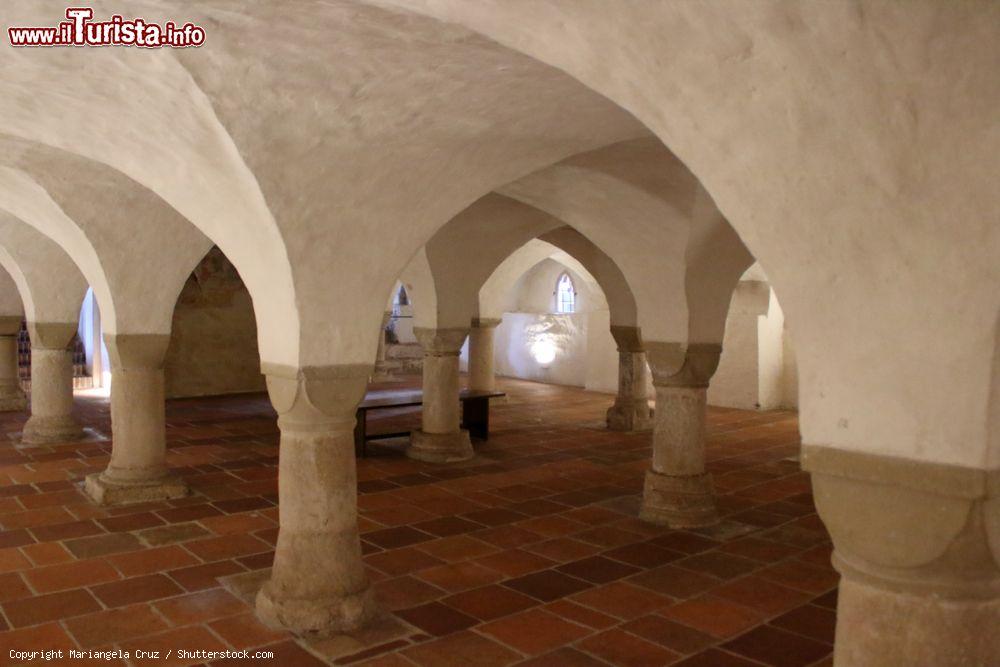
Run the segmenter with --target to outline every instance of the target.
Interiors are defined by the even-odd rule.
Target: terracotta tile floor
[[[404,441],[383,441],[359,465],[360,521],[365,559],[385,613],[371,628],[351,636],[304,640],[257,624],[251,602],[270,565],[277,529],[277,432],[273,413],[264,395],[168,402],[169,460],[195,491],[188,499],[105,509],[93,507],[78,491],[79,479],[106,466],[110,447],[108,404],[100,398],[77,398],[79,416],[91,430],[89,442],[26,450],[14,445],[25,416],[0,414],[0,661],[10,662],[9,650],[73,648],[175,651],[172,660],[137,661],[133,664],[184,664],[176,650],[266,649],[275,652],[275,665],[352,664],[383,665],[679,665],[690,667],[831,665],[837,577],[829,565],[830,542],[813,508],[808,477],[799,470],[796,414],[710,409],[708,454],[725,520],[712,530],[670,531],[635,519],[651,435],[606,432],[601,421],[611,397],[575,389],[503,380],[509,401],[493,405],[491,440],[478,444],[475,461],[443,466],[410,461],[400,454]],[[418,425],[418,411],[371,415],[370,432]]]

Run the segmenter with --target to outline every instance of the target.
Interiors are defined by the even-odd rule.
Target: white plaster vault
[[[995,480],[1000,468],[1000,148],[1000,2],[735,0],[619,2],[611,12],[605,0],[312,0],[290,3],[231,0],[132,0],[127,11],[157,22],[181,19],[206,26],[206,45],[192,49],[0,47],[0,268],[0,310],[38,324],[74,323],[87,285],[94,290],[108,336],[123,336],[112,354],[152,415],[133,419],[119,397],[115,411],[123,442],[148,442],[162,459],[162,355],[178,295],[195,265],[215,243],[235,266],[253,301],[261,362],[282,417],[283,440],[307,452],[346,447],[351,416],[373,362],[388,292],[399,281],[413,292],[417,324],[452,384],[454,347],[473,322],[502,315],[512,281],[547,258],[557,258],[606,295],[610,324],[639,332],[650,362],[659,397],[684,408],[658,417],[648,497],[676,494],[681,477],[706,518],[712,517],[711,484],[701,461],[656,462],[682,425],[693,450],[701,446],[706,385],[715,369],[734,290],[756,257],[774,291],[797,354],[803,442],[844,456],[882,456],[893,465],[938,465]],[[353,459],[339,450],[308,478],[341,484],[336,491],[282,485],[282,526],[275,574],[259,605],[269,619],[301,629],[348,627],[374,614],[356,548]],[[329,546],[316,513],[293,517],[287,507],[341,507],[335,547],[351,567],[349,578],[320,570],[315,595],[293,573]],[[4,1],[7,25],[51,25],[63,18],[64,5],[33,0]],[[118,449],[118,481],[142,473],[145,495],[167,474],[163,465],[132,461]],[[835,455],[812,456],[817,479],[847,479]],[[981,525],[998,563],[1000,526],[995,498]],[[875,649],[863,641],[838,650],[838,666]],[[122,2],[94,1],[97,17],[122,11]],[[838,553],[851,554],[851,531],[836,534]],[[997,485],[983,481],[976,504],[995,497]],[[833,526],[843,520],[829,501],[820,510]],[[308,469],[301,454],[281,474]],[[996,601],[975,619],[1000,617]],[[662,507],[644,506],[647,517],[668,516]],[[944,627],[916,613],[922,628]],[[873,573],[885,564],[866,552]],[[839,494],[838,480],[821,487]],[[877,648],[891,655],[890,638]]]

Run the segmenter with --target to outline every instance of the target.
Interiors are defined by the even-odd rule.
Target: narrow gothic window
[[[571,313],[575,312],[575,299],[576,295],[571,277],[566,273],[562,273],[557,282],[556,299],[556,310],[560,313]]]

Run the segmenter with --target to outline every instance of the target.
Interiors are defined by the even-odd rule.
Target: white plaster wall
[[[717,371],[712,377],[708,392],[708,402],[713,405],[749,409],[755,409],[760,406],[760,379],[759,350],[760,346],[758,316],[766,311],[768,287],[757,281],[741,281],[734,291],[726,321],[722,355]]]
[[[538,263],[513,282],[504,303],[508,309],[496,331],[494,343],[496,370],[498,375],[549,383],[583,387],[589,390],[611,393],[617,392],[618,357],[616,344],[610,333],[610,315],[604,295],[589,278],[550,257]],[[577,291],[576,312],[572,314],[555,314],[555,290],[557,280],[564,271],[569,274]],[[549,364],[541,365],[532,354],[532,345],[539,340],[552,342],[556,349],[556,358]],[[467,343],[462,352],[462,368],[467,369]]]
[[[610,332],[610,312],[606,310],[595,310],[588,313],[587,339],[584,387],[589,390],[607,393],[616,393],[618,386],[618,357],[617,346]]]
[[[748,271],[745,280],[741,281],[734,292],[727,319],[721,359],[708,391],[709,403],[716,406],[766,410],[784,408],[797,408],[797,379],[795,361],[784,324],[784,315],[773,290],[764,282],[762,273]]]
[[[472,28],[571,74],[637,115],[689,166],[766,270],[780,297],[800,355],[802,441],[844,449],[979,468],[996,459],[1000,438],[993,436],[993,366],[1000,295],[1000,227],[997,223],[995,176],[1000,164],[1000,135],[996,131],[999,4],[990,0],[956,3],[927,0],[902,3],[812,2],[619,2],[612,17],[601,2],[466,2],[459,0],[392,0]]]
[[[794,409],[798,409],[799,405],[799,390],[797,358],[790,334],[786,327],[784,330],[782,339],[783,345],[783,407]]]
[[[496,371],[499,375],[562,385],[584,386],[586,379],[587,333],[588,315],[584,313],[563,314],[507,313],[495,334]],[[540,341],[550,342],[555,346],[556,354],[552,362],[543,366],[531,354],[532,345]]]
[[[758,340],[759,397],[758,401],[760,408],[765,410],[790,407],[785,392],[786,385],[784,355],[784,317],[773,290],[769,290],[769,297],[767,313],[757,318]]]
[[[522,276],[515,287],[516,301],[516,309],[521,312],[530,313],[555,313],[556,286],[559,278],[563,273],[568,273],[573,283],[576,292],[575,313],[582,313],[601,306],[602,297],[594,298],[583,277],[563,264],[552,259],[546,259]],[[599,301],[595,305],[592,301]]]

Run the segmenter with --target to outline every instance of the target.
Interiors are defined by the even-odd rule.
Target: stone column
[[[450,462],[466,460],[474,456],[468,432],[460,428],[459,375],[459,351],[469,330],[462,328],[445,328],[433,329],[416,327],[414,333],[423,348],[423,388],[422,429],[412,433],[407,455],[415,459],[432,462]]]
[[[163,366],[170,336],[157,334],[105,335],[112,373],[111,396],[111,414],[113,443],[110,463],[105,471],[86,477],[85,491],[96,502],[104,505],[183,497],[189,490],[178,477],[169,475],[165,459],[166,455],[164,376]]]
[[[392,315],[392,311],[385,311],[381,323],[381,327],[379,331],[379,335],[376,361],[379,363],[384,362],[386,357],[386,329],[391,319]]]
[[[387,352],[386,337],[387,334],[386,329],[392,317],[392,311],[384,311],[379,332],[378,344],[375,364],[370,382],[383,382],[390,381],[392,378],[388,370],[388,365],[386,361]]]
[[[652,427],[652,415],[648,403],[646,383],[646,356],[642,343],[640,329],[636,327],[612,325],[610,331],[617,344],[619,356],[618,391],[614,405],[607,410],[606,418],[608,429],[615,431],[629,431],[646,430]]]
[[[469,333],[469,389],[476,391],[495,391],[494,336],[496,328],[502,320],[498,318],[474,318]]]
[[[323,633],[352,631],[375,615],[375,603],[361,558],[361,549],[357,523],[357,485],[353,435],[356,407],[365,393],[371,365],[348,365],[298,369],[264,365],[270,399],[278,413],[278,424],[281,432],[279,462],[279,531],[270,580],[259,591],[256,602],[258,614],[266,623],[299,632]]]
[[[933,665],[937,667],[1000,665],[1000,469],[991,471],[806,445],[802,454],[802,467],[811,473],[815,503],[835,545],[833,564],[840,573],[834,664],[840,667]]]
[[[652,464],[646,476],[640,516],[643,520],[676,528],[707,526],[719,521],[711,478],[705,467],[706,396],[709,381],[718,364],[721,348],[719,344],[650,343],[646,346],[656,392]]]
[[[72,352],[69,347],[77,328],[76,323],[49,323],[29,322],[28,326],[31,343],[31,415],[24,427],[21,441],[27,444],[45,444],[77,440],[83,436],[82,428],[72,415],[73,399],[73,367]]]
[[[27,405],[27,399],[20,385],[18,370],[18,336],[23,318],[19,316],[0,317],[0,411],[15,411],[24,410]]]

